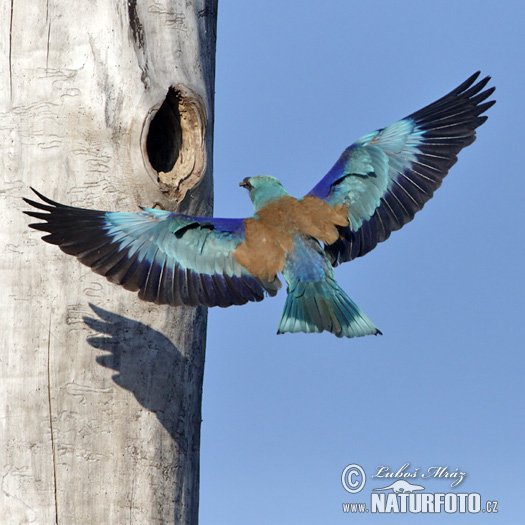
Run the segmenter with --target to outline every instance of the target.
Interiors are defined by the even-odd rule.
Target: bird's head
[[[238,185],[247,189],[248,189],[250,197],[255,209],[256,214],[263,207],[280,198],[289,195],[282,185],[279,180],[274,177],[266,175],[258,175],[260,176],[248,177],[246,178]]]

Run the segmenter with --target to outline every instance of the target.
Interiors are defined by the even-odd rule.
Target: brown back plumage
[[[245,220],[245,241],[238,246],[233,254],[241,265],[245,267],[253,276],[271,281],[279,273],[283,271],[286,255],[293,250],[294,242],[294,236],[298,233],[303,233],[311,236],[328,245],[333,243],[340,237],[336,226],[348,226],[347,210],[345,206],[332,207],[317,197],[308,195],[299,200],[290,196],[285,196],[261,209],[256,215]]]

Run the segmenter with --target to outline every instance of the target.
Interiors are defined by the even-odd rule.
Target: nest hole
[[[171,86],[164,101],[153,118],[150,124],[146,142],[146,150],[149,162],[155,171],[160,172],[170,172],[174,167],[179,157],[183,141],[183,134],[181,124],[180,104],[181,104],[182,95]]]
[[[207,121],[205,105],[199,95],[183,84],[178,84],[169,88],[165,99],[158,105],[151,109],[144,123],[142,139],[144,157],[147,165],[156,177],[161,192],[167,194],[168,198],[181,201],[189,190],[195,187],[204,176],[206,169],[206,151],[205,136]]]

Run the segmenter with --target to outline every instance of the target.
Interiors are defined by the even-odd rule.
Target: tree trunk
[[[95,209],[137,211],[137,205],[153,206],[157,201],[167,208],[202,215],[211,213],[214,68],[217,0],[127,0],[112,2],[100,0],[13,0],[1,2],[0,67],[0,208],[2,215],[0,270],[4,293],[0,295],[2,347],[0,380],[1,460],[0,521],[12,525],[25,523],[52,524],[195,524],[198,517],[199,453],[202,384],[205,348],[206,310],[202,308],[173,308],[141,302],[136,295],[114,286],[56,248],[41,241],[20,210],[27,209],[20,197],[31,196],[30,185],[58,202]]]

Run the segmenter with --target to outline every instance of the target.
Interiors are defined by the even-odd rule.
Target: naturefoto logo
[[[466,478],[466,473],[457,468],[452,470],[447,466],[431,466],[424,470],[420,468],[409,470],[410,464],[406,463],[396,471],[384,466],[378,466],[375,473],[369,478],[383,480],[382,486],[371,488],[369,504],[364,502],[354,503],[342,503],[343,513],[411,513],[416,514],[425,513],[498,513],[498,502],[493,500],[482,500],[480,493],[451,492]],[[360,492],[364,489],[367,478],[364,469],[356,464],[350,464],[343,470],[341,478],[342,486],[348,493],[355,494]],[[448,480],[447,492],[425,492],[424,480],[429,480],[430,478]],[[385,480],[391,481],[388,485],[383,486]],[[415,483],[413,479],[418,479],[419,483]]]

